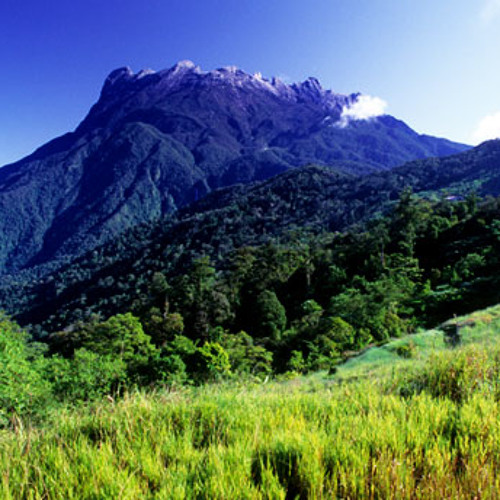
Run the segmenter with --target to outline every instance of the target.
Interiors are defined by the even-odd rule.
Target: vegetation
[[[498,397],[500,366],[500,306],[454,321],[463,325],[461,346],[450,347],[442,331],[425,331],[367,351],[361,356],[342,365],[335,376],[315,375],[281,382],[207,385],[202,387],[127,393],[121,400],[110,399],[74,409],[58,409],[35,428],[15,419],[12,427],[1,432],[0,456],[3,498],[264,498],[450,498],[495,497],[499,487],[498,443],[500,436]],[[413,356],[401,355],[403,345],[412,345]]]
[[[140,266],[128,263],[138,274],[120,274],[114,266],[114,277],[100,275],[98,289],[87,288],[84,295],[72,301],[66,295],[59,313],[32,328],[33,340],[42,340],[49,350],[45,354],[39,346],[35,349],[41,361],[60,370],[66,378],[79,380],[77,393],[72,394],[71,383],[61,383],[58,393],[72,400],[82,400],[111,391],[160,383],[201,383],[212,380],[246,377],[263,379],[269,375],[330,369],[359,350],[414,332],[417,327],[433,325],[455,314],[500,301],[498,282],[500,275],[498,216],[500,211],[498,199],[478,200],[474,194],[462,200],[430,202],[416,197],[407,189],[388,213],[342,233],[326,233],[316,236],[298,231],[282,242],[270,242],[254,247],[242,247],[223,258],[217,269],[209,256],[195,258],[183,273],[169,275],[154,270],[157,260],[151,255],[144,256]],[[401,354],[412,358],[412,348],[402,348]],[[99,374],[98,380],[85,382],[82,377]],[[85,313],[76,307],[88,305]],[[76,315],[78,321],[67,322]]]
[[[238,249],[217,269],[209,257],[196,258],[185,272],[168,277],[162,272],[151,273],[145,290],[138,289],[129,311],[119,312],[105,319],[96,315],[53,332],[38,344],[9,319],[1,318],[0,458],[4,498],[432,498],[493,496],[499,487],[497,454],[500,384],[500,306],[442,324],[442,330],[419,331],[420,326],[439,322],[455,312],[494,301],[498,270],[498,200],[425,201],[406,191],[388,214],[347,232],[305,238],[303,233],[285,242]]]
[[[359,350],[414,332],[418,327],[434,325],[453,315],[500,301],[498,282],[500,274],[498,218],[500,210],[498,199],[478,200],[473,194],[463,200],[431,202],[414,196],[407,189],[388,213],[343,233],[324,233],[318,236],[297,232],[286,241],[241,248],[229,254],[217,269],[209,255],[194,259],[184,272],[167,276],[164,272],[153,271],[156,260],[146,256],[133,275],[114,273],[116,279],[109,287],[109,277],[100,276],[97,296],[89,287],[79,300],[69,301],[67,296],[59,312],[42,324],[51,334],[32,328],[33,340],[43,340],[49,352],[36,348],[41,364],[45,363],[48,380],[58,381],[58,397],[77,401],[133,387],[144,387],[153,384],[198,384],[219,379],[256,378],[262,380],[270,375],[291,372],[305,373],[323,369],[330,370]],[[400,354],[412,358],[413,349],[403,346]],[[84,306],[90,303],[85,314],[74,306]],[[74,312],[79,320],[68,323]]]
[[[500,302],[500,199],[479,197],[474,193],[452,199],[404,189],[392,202],[392,191],[374,191],[373,198],[383,200],[371,207],[352,198],[342,209],[337,199],[308,209],[311,197],[322,189],[321,169],[312,168],[251,189],[242,188],[254,201],[246,208],[234,201],[234,191],[224,191],[184,212],[186,218],[166,225],[145,225],[63,269],[58,276],[30,287],[21,281],[17,291],[3,298],[18,307],[16,319],[29,324],[26,332],[5,316],[0,317],[0,454],[6,498],[138,498],[332,498],[435,498],[469,496],[480,491],[486,497],[496,491],[498,466],[495,462],[500,371],[500,353],[496,336],[500,330],[500,307],[463,318],[453,317]],[[342,174],[329,172],[330,187],[353,181]],[[289,187],[298,178],[309,194],[303,198]],[[309,230],[298,223],[313,213]],[[450,318],[439,330],[422,330]],[[342,231],[323,223],[338,220]],[[205,210],[202,203],[215,203],[215,211]],[[296,215],[297,227],[290,223],[290,212]],[[267,219],[258,210],[268,204]],[[364,222],[351,224],[358,214]],[[22,308],[32,300],[36,307]]]
[[[173,277],[188,272],[193,260],[206,256],[210,257],[212,265],[219,271],[229,268],[232,254],[243,247],[257,247],[269,243],[279,246],[321,246],[324,240],[340,231],[358,234],[367,232],[359,225],[374,217],[390,213],[405,187],[410,186],[418,197],[442,204],[432,222],[434,234],[442,247],[448,238],[456,242],[463,239],[470,253],[480,253],[484,231],[480,227],[482,220],[489,222],[497,217],[494,204],[483,216],[476,217],[476,228],[469,223],[468,234],[448,231],[451,227],[462,228],[476,206],[486,203],[470,190],[477,189],[478,195],[497,194],[496,167],[500,157],[500,148],[497,140],[460,155],[441,159],[423,160],[388,171],[361,177],[352,177],[330,169],[315,167],[296,169],[264,182],[217,191],[172,217],[137,226],[112,242],[62,267],[49,263],[4,277],[0,280],[0,305],[22,324],[42,325],[37,337],[44,331],[53,332],[80,320],[86,321],[95,313],[105,318],[129,311],[138,297],[146,293],[155,272],[163,273],[171,284]],[[385,251],[385,242],[390,243],[395,234],[388,234],[379,226],[379,232],[371,236],[379,240],[374,244]],[[417,258],[421,259],[423,247],[416,246]],[[435,245],[428,237],[426,245]],[[474,308],[485,304],[477,303]]]
[[[83,295],[70,301],[67,294],[57,315],[51,316],[41,325],[53,333],[43,336],[38,325],[32,329],[35,339],[43,339],[52,353],[71,360],[79,349],[123,361],[128,378],[140,386],[160,380],[182,380],[197,383],[206,379],[202,368],[216,351],[233,362],[233,370],[209,370],[212,378],[243,370],[248,355],[261,359],[252,375],[295,371],[304,372],[331,368],[354,352],[376,343],[413,332],[417,327],[434,325],[457,313],[475,309],[500,301],[498,282],[500,272],[498,227],[499,201],[494,199],[479,201],[472,195],[461,201],[426,202],[405,191],[389,213],[343,233],[324,233],[318,236],[295,232],[285,241],[240,248],[221,259],[218,268],[209,256],[195,258],[182,273],[169,275],[154,270],[159,261],[152,255],[143,256],[139,266],[129,262],[134,274],[119,273],[113,266],[114,277],[99,275],[97,288],[87,287]],[[125,344],[131,352],[119,350]]]

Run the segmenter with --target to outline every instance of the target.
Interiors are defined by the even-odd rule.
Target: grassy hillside
[[[335,375],[320,374],[278,382],[250,385],[217,385],[148,394],[136,393],[116,402],[111,399],[89,407],[59,412],[35,430],[14,421],[14,430],[2,430],[0,453],[3,498],[124,498],[426,498],[494,498],[500,489],[498,450],[500,439],[499,381],[500,365],[500,305],[454,321],[460,324],[461,345],[452,348],[441,330],[424,331],[370,350],[340,367]]]
[[[465,316],[454,318],[442,324],[441,328],[420,331],[400,339],[395,339],[381,346],[367,349],[346,362],[338,368],[335,379],[345,381],[350,381],[374,377],[379,378],[391,374],[396,370],[402,369],[408,374],[413,371],[418,374],[424,368],[426,363],[432,365],[435,359],[441,356],[441,360],[472,348],[481,349],[495,349],[500,339],[500,304]],[[453,349],[453,339],[445,333],[449,326],[458,325],[459,335],[459,348]]]

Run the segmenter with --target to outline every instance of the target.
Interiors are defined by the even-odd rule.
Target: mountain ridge
[[[200,199],[214,189],[235,184],[263,180],[290,169],[313,163],[357,174],[364,174],[393,167],[409,159],[448,154],[466,149],[464,145],[419,135],[403,123],[388,115],[368,120],[351,120],[347,126],[339,126],[343,110],[358,98],[359,94],[344,96],[322,88],[316,79],[311,78],[300,84],[288,85],[276,79],[269,81],[258,75],[249,75],[235,67],[203,72],[193,64],[184,62],[161,72],[143,71],[136,74],[125,68],[113,71],[106,79],[99,99],[75,131],[49,142],[24,159],[0,169],[0,273],[14,273],[21,269],[60,259],[77,256],[116,236],[126,229],[169,213]]]

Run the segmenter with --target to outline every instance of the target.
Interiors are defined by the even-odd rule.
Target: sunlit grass
[[[353,498],[496,498],[500,489],[500,410],[497,402],[500,360],[498,344],[500,308],[475,315],[475,326],[463,329],[463,346],[452,349],[447,346],[440,331],[423,332],[369,351],[340,367],[336,375],[317,374],[280,383],[216,385],[170,391],[130,394],[120,401],[106,401],[82,409],[61,411],[38,429],[22,427],[0,433],[1,499],[126,499],[149,498],[168,499]],[[411,357],[402,357],[400,346],[412,342]]]
[[[444,333],[438,329],[419,331],[419,332],[401,339],[397,339],[385,345],[373,348],[341,365],[337,371],[340,378],[350,380],[361,378],[369,378],[373,376],[382,377],[399,370],[404,370],[421,366],[423,361],[427,360],[431,354],[449,350]],[[463,324],[461,331],[461,345],[475,344],[480,345],[497,345],[500,338],[500,305],[499,305],[464,316],[455,318],[448,322]],[[408,345],[412,345],[412,357],[404,359],[398,352],[398,347]]]
[[[494,492],[500,485],[497,479],[500,441],[500,423],[497,403],[490,397],[473,397],[460,407],[448,399],[436,399],[424,393],[406,400],[392,394],[383,394],[369,382],[353,386],[332,387],[321,392],[305,392],[295,387],[285,390],[281,387],[249,390],[230,388],[209,391],[207,395],[188,393],[177,396],[162,394],[151,395],[135,394],[118,403],[103,404],[83,413],[63,413],[52,428],[3,434],[1,452],[3,498],[361,498],[446,498],[475,491]]]

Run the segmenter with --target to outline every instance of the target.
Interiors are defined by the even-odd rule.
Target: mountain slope
[[[419,196],[436,198],[463,194],[475,190],[483,194],[500,194],[494,186],[499,185],[500,141],[491,141],[467,152],[439,160],[432,159],[414,162],[392,170],[359,177],[337,172],[324,167],[302,167],[253,185],[240,185],[216,191],[172,216],[138,226],[124,233],[113,241],[53,272],[48,268],[28,270],[0,281],[0,306],[12,313],[23,323],[38,323],[46,320],[50,315],[77,309],[112,314],[129,307],[138,290],[144,290],[156,270],[171,276],[186,269],[194,258],[209,254],[220,266],[231,251],[245,245],[258,245],[271,241],[285,241],[294,238],[294,230],[313,234],[341,231],[384,211],[399,198],[401,191],[410,186]],[[443,259],[451,261],[462,252],[442,241]],[[70,313],[62,322],[58,319],[54,324],[60,327],[77,318]],[[443,267],[447,263],[439,261],[435,267]],[[452,240],[461,237],[450,232]]]
[[[168,70],[157,72],[143,71],[135,75],[127,68],[116,70],[106,80],[99,100],[76,130],[47,144],[25,159],[0,169],[0,273],[12,272],[51,260],[77,256],[137,224],[155,219],[201,198],[215,188],[265,179],[292,168],[312,163],[333,167],[341,171],[360,174],[393,167],[410,159],[449,154],[463,150],[466,146],[418,134],[390,115],[367,120],[342,120],[344,110],[357,102],[359,94],[341,95],[323,89],[313,77],[300,84],[287,85],[277,80],[268,81],[257,75],[252,76],[234,68],[205,72],[185,61]]]

